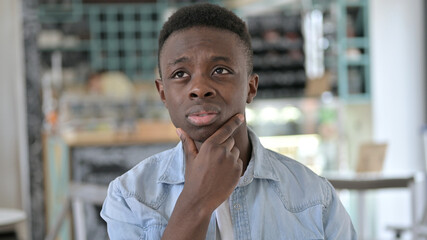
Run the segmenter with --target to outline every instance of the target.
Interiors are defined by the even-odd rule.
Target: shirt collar
[[[248,132],[249,138],[252,144],[252,152],[251,159],[248,166],[243,178],[247,177],[247,183],[251,182],[253,178],[264,179],[268,179],[276,181],[279,181],[279,179],[276,168],[273,166],[275,162],[272,155],[270,151],[265,148],[260,142],[258,136],[248,127]]]
[[[268,179],[276,181],[280,181],[276,169],[273,165],[272,158],[274,158],[269,151],[263,147],[255,133],[248,127],[248,133],[252,146],[252,155],[246,171],[240,180],[238,186],[244,186],[250,183],[254,178],[263,179]],[[172,151],[165,163],[162,173],[158,179],[158,183],[175,184],[180,184],[185,182],[185,164],[182,144],[180,141]]]
[[[175,184],[179,184],[184,182],[185,170],[185,164],[182,145],[182,142],[179,142],[175,148],[174,148],[163,166],[164,169],[161,170],[162,173],[158,179],[158,183]]]

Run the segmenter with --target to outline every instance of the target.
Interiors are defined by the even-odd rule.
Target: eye
[[[214,70],[214,74],[229,74],[232,73],[228,70],[224,68],[217,68]]]
[[[172,78],[183,78],[188,76],[188,74],[182,71],[180,71],[176,72],[176,73],[172,75]]]

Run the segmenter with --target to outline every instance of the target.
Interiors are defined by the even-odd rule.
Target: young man
[[[159,37],[159,69],[161,78],[155,81],[161,99],[168,110],[181,141],[176,147],[148,158],[111,183],[101,214],[107,223],[110,239],[265,239],[357,239],[350,219],[329,182],[318,176],[298,162],[264,148],[257,137],[245,124],[245,106],[252,101],[257,92],[258,76],[252,72],[252,52],[249,34],[244,22],[231,12],[218,6],[207,4],[199,4],[177,10],[164,25]]]

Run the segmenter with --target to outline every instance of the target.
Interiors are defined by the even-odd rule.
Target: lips
[[[188,120],[194,125],[199,126],[204,126],[212,124],[215,120],[218,115],[217,113],[209,112],[202,112],[198,113],[192,114],[188,116]]]
[[[190,110],[186,115],[188,120],[192,125],[199,126],[206,126],[211,124],[216,121],[219,115],[219,110],[213,107],[200,106],[196,106],[191,109]]]

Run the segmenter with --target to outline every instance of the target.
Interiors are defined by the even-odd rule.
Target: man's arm
[[[238,182],[243,168],[242,160],[238,158],[240,153],[235,144],[234,138],[232,136],[234,132],[242,123],[244,119],[243,114],[237,114],[229,120],[201,145],[200,150],[198,150],[193,140],[182,129],[178,129],[177,132],[182,142],[186,161],[185,179],[184,188],[177,201],[170,219],[162,237],[163,240],[172,239],[176,240],[183,239],[205,239],[211,215],[216,208],[230,196]]]
[[[325,179],[328,185],[330,192],[329,204],[325,209],[324,213],[323,220],[325,235],[326,239],[337,240],[344,239],[353,240],[357,240],[357,235],[354,229],[351,219],[346,210],[342,204],[335,190],[331,184]]]

